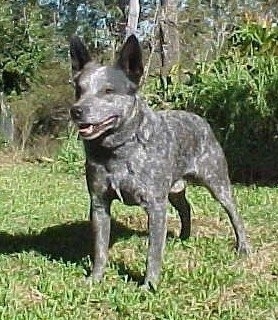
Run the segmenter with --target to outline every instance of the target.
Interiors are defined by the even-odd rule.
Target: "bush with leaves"
[[[41,65],[51,55],[53,48],[52,44],[53,28],[49,25],[48,27],[44,25],[41,16],[40,8],[35,4],[30,3],[22,4],[17,1],[0,1],[0,61],[1,83],[2,91],[8,95],[12,93],[19,94],[28,89],[33,81],[37,80],[36,75],[38,69]]]
[[[59,136],[61,131],[63,131],[68,127],[69,113],[69,107],[72,103],[74,99],[74,94],[73,89],[69,84],[69,68],[67,64],[62,64],[57,62],[53,62],[43,66],[38,71],[38,76],[40,79],[40,83],[32,84],[28,92],[23,93],[19,96],[10,97],[10,104],[14,115],[17,132],[17,141],[22,150],[25,149],[26,145],[31,145],[37,141],[38,136],[49,136],[50,139]]]
[[[82,141],[78,139],[78,135],[72,126],[69,130],[69,134],[61,138],[62,142],[61,147],[58,152],[56,157],[56,161],[52,168],[54,172],[60,172],[69,173],[77,175],[84,174],[84,157],[83,146]]]

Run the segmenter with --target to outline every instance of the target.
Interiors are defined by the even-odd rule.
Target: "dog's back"
[[[227,175],[227,166],[223,151],[214,134],[210,126],[206,120],[195,114],[190,112],[174,110],[167,111],[158,111],[157,115],[163,118],[167,126],[168,130],[174,134],[174,140],[166,142],[168,148],[171,143],[176,145],[174,154],[177,171],[177,177],[189,180],[193,178],[202,182],[202,179],[204,167],[211,171],[216,170],[223,170],[222,175]]]

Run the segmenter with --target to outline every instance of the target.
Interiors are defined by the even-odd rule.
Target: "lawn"
[[[189,187],[188,196],[193,208],[192,236],[189,241],[181,242],[176,236],[179,230],[179,222],[175,213],[169,206],[168,235],[161,281],[157,291],[153,293],[142,290],[138,285],[145,271],[146,241],[146,216],[139,208],[122,206],[119,202],[113,205],[113,225],[110,258],[104,281],[100,284],[92,284],[85,276],[90,264],[88,256],[90,249],[88,215],[88,199],[83,175],[79,177],[74,175],[54,172],[51,167],[25,163],[0,165],[0,319],[47,319],[75,319],[174,320],[208,319],[271,320],[278,319],[278,187],[243,186],[239,185],[234,186],[239,209],[245,220],[254,251],[250,258],[238,257],[233,250],[234,240],[226,215],[205,189],[198,187]]]

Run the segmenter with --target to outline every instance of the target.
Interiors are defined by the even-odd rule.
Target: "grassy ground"
[[[189,187],[188,194],[194,210],[193,219],[193,235],[189,241],[181,242],[175,236],[180,228],[175,213],[169,208],[169,229],[161,283],[156,293],[145,292],[136,285],[143,278],[146,250],[146,218],[144,213],[136,207],[125,207],[116,202],[113,208],[113,234],[110,252],[110,260],[103,284],[93,285],[86,281],[84,275],[89,265],[89,226],[87,222],[88,199],[85,187],[84,177],[77,178],[72,175],[54,173],[48,168],[26,164],[6,165],[0,166],[0,319],[48,319],[107,319],[144,320],[154,319],[177,320],[210,319],[273,320],[278,318],[278,188],[235,186],[235,191],[240,210],[246,222],[249,235],[255,251],[250,258],[240,258],[235,255],[233,249],[233,236],[226,215],[203,188]]]

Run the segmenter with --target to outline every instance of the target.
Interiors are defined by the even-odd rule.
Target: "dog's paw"
[[[243,255],[249,256],[252,252],[252,248],[251,248],[250,244],[249,244],[245,242],[243,243],[239,243],[237,247],[237,250],[238,254]]]
[[[140,287],[142,290],[154,293],[157,291],[157,284],[154,283],[150,281],[145,280],[143,284]]]

